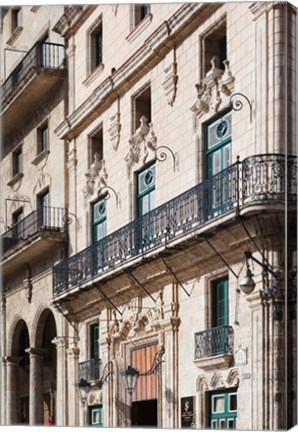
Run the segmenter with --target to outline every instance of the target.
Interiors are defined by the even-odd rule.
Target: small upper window
[[[49,135],[48,124],[47,122],[37,129],[37,155],[45,150],[48,150],[49,146]]]
[[[17,148],[12,154],[12,175],[14,176],[20,173],[22,173],[23,169],[23,160],[22,147]]]
[[[102,22],[100,17],[100,22],[97,21],[95,25],[89,30],[89,43],[90,47],[89,54],[89,73],[90,73],[100,65],[102,64],[103,60],[103,45],[102,47],[103,39]]]
[[[135,27],[149,14],[150,10],[150,5],[148,4],[137,4],[139,5],[134,5],[134,27]]]
[[[134,97],[133,102],[133,133],[140,125],[140,118],[145,117],[148,124],[151,122],[151,90],[150,86],[148,86],[144,89]]]
[[[223,21],[218,25],[204,37],[202,41],[203,61],[203,77],[211,68],[211,61],[215,56],[216,62],[218,68],[224,70],[225,68],[223,61],[227,59],[227,36],[226,21]]]
[[[13,8],[12,11],[12,32],[17,28],[21,26],[21,8]]]
[[[101,126],[95,131],[89,135],[89,165],[91,165],[94,161],[94,155],[96,154],[98,155],[98,159],[101,160],[103,159],[103,127]]]

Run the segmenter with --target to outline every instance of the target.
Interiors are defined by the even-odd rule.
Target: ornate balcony
[[[88,382],[98,380],[100,380],[101,376],[101,360],[99,359],[89,359],[89,360],[82,362],[79,363],[78,380],[83,379],[87,381]]]
[[[14,127],[18,123],[25,118],[26,114],[32,113],[32,107],[37,106],[40,101],[44,98],[59,81],[65,77],[65,66],[64,62],[65,56],[64,46],[59,44],[37,42],[23,58],[1,86],[1,103],[2,125],[3,135],[6,136]]]
[[[3,271],[14,265],[13,261],[17,261],[19,265],[23,260],[27,261],[34,256],[47,251],[51,242],[65,242],[67,238],[66,230],[67,226],[66,210],[64,208],[50,207],[41,207],[31,213],[13,226],[1,236],[3,248],[3,254],[2,259]]]
[[[201,369],[208,370],[221,367],[227,367],[230,365],[233,358],[234,340],[234,334],[232,326],[218,326],[220,327],[211,328],[207,330],[195,333],[195,362]]]
[[[218,218],[231,214],[235,215],[264,208],[273,203],[275,208],[284,206],[286,196],[289,203],[296,203],[297,176],[296,172],[297,166],[296,156],[287,156],[275,154],[268,154],[249,157],[242,162],[238,161],[220,173],[208,179],[123,227],[91,246],[55,266],[53,270],[53,292],[56,297],[86,283],[91,282],[108,272],[127,263],[137,257],[141,257],[153,250],[167,247],[184,240],[186,236],[194,235],[200,229]]]

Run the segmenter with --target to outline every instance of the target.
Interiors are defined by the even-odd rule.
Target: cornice
[[[58,32],[62,37],[68,38],[77,31],[77,30],[96,8],[96,6],[88,5],[83,7],[81,6],[72,6],[68,8],[58,21],[53,28],[53,31]]]
[[[286,2],[278,2],[274,1],[276,2],[256,2],[252,4],[249,8],[251,12],[254,16],[254,21],[255,21],[266,12],[268,12],[273,9],[288,9],[292,11],[296,16],[297,12],[297,8],[289,3],[285,1]]]
[[[116,96],[120,95],[127,91],[137,80],[151,69],[172,49],[176,42],[181,41],[190,34],[213,13],[223,5],[220,3],[188,3],[179,8],[169,20],[165,21],[146,39],[141,47],[123,64],[111,75],[104,80],[81,105],[62,122],[55,131],[59,138],[64,139],[71,139],[80,133],[114,101]]]

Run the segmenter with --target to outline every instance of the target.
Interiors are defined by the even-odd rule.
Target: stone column
[[[66,379],[67,381],[66,372],[66,368],[65,337],[57,337],[51,341],[56,345],[57,355],[57,371],[56,394],[56,403],[55,424],[58,426],[67,426],[66,399],[67,395],[66,386]]]
[[[29,408],[29,425],[42,425],[44,420],[43,417],[43,357],[45,353],[44,349],[33,348],[29,348],[25,351],[28,352],[30,357],[30,381],[29,385],[30,389]]]
[[[19,385],[18,372],[19,363],[23,357],[15,356],[10,356],[5,358],[6,365],[7,371],[7,399],[6,397],[7,415],[6,420],[8,425],[15,424],[19,422],[19,408],[18,385]]]
[[[79,348],[74,347],[67,350],[68,366],[68,400],[69,422],[69,426],[79,426],[79,398],[76,390],[75,385],[78,381],[78,364],[79,352],[80,352]]]

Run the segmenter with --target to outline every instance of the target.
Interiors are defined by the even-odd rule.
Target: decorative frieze
[[[140,120],[140,126],[132,136],[129,142],[130,149],[128,153],[125,158],[127,165],[129,174],[134,165],[139,163],[144,164],[149,160],[155,156],[156,145],[157,139],[154,133],[152,123],[148,124],[148,119],[143,115]]]
[[[230,69],[230,63],[227,59],[223,62],[225,67],[224,71],[218,67],[218,59],[214,56],[211,61],[211,68],[201,82],[195,85],[197,92],[197,99],[191,109],[197,117],[209,112],[217,113],[222,104],[228,102],[228,97],[233,93],[235,77],[234,78]]]
[[[83,189],[83,193],[86,198],[91,196],[95,193],[99,196],[103,187],[107,185],[106,180],[107,182],[108,175],[106,170],[105,163],[104,159],[101,159],[99,154],[95,153],[93,157],[95,161],[91,165],[87,173],[85,173],[86,183]]]

